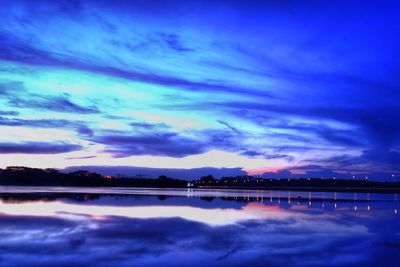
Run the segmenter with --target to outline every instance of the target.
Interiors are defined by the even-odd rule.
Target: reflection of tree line
[[[183,199],[188,196],[168,195],[161,194],[149,195],[121,194],[119,193],[84,193],[68,192],[64,193],[58,192],[47,192],[45,193],[0,193],[0,198],[3,203],[13,203],[41,201],[48,202],[60,200],[70,200],[80,202],[92,201],[101,199],[102,198],[111,198],[115,200],[122,199],[129,199],[138,200],[155,197],[162,201],[169,199],[174,199],[178,198]],[[382,202],[400,202],[396,199],[390,200],[371,200],[368,195],[363,199],[359,198],[347,199],[333,197],[311,197],[313,196],[306,197],[288,192],[288,195],[282,196],[267,196],[264,194],[259,196],[249,195],[238,193],[237,195],[223,196],[218,197],[205,195],[192,196],[207,202],[212,202],[215,200],[243,202],[259,202],[263,203],[274,202],[280,203],[283,202],[292,203],[297,202],[301,203],[314,202],[320,202],[333,203],[337,202],[346,203],[352,203],[356,202],[359,203]]]
[[[400,182],[382,182],[370,181],[366,179],[362,180],[350,179],[324,179],[320,178],[288,179],[265,179],[258,177],[248,176],[224,177],[220,179],[215,179],[212,175],[204,176],[199,179],[189,182],[182,180],[161,176],[155,179],[144,178],[140,176],[129,177],[123,176],[116,177],[110,176],[103,176],[94,172],[84,171],[77,171],[69,173],[63,173],[53,169],[41,169],[22,167],[8,167],[5,169],[0,169],[0,185],[7,185],[46,186],[67,186],[108,187],[146,187],[169,188],[217,188],[259,189],[282,190],[348,192],[400,192]]]
[[[224,196],[219,197],[211,196],[199,196],[198,198],[206,202],[213,202],[214,200],[231,201],[243,203],[258,202],[268,206],[279,206],[283,208],[288,208],[296,206],[307,206],[311,208],[330,209],[344,209],[355,212],[360,211],[375,211],[380,205],[389,205],[394,214],[398,215],[398,210],[400,210],[399,201],[396,197],[391,200],[371,200],[368,195],[363,199],[358,199],[355,193],[353,199],[338,199],[335,197],[312,197],[311,193],[308,197],[298,195],[294,195],[290,192],[285,196]],[[152,195],[153,196],[145,195],[91,193],[0,193],[0,198],[3,204],[12,203],[21,203],[42,201],[43,202],[51,202],[59,200],[70,200],[74,202],[85,202],[98,200],[102,198],[108,197],[116,200],[121,199],[132,199],[137,200],[154,197],[161,201],[165,201],[168,199],[179,198],[183,199],[188,197],[186,196]]]
[[[175,197],[185,198],[181,196],[153,195],[151,196],[142,195],[122,194],[91,193],[77,193],[73,192],[69,193],[52,193],[0,193],[0,200],[4,203],[16,203],[35,202],[39,201],[44,202],[52,202],[60,200],[71,200],[75,202],[84,202],[98,200],[102,198],[109,197],[115,200],[126,199],[138,200],[151,197],[155,197],[158,199],[163,201],[169,198],[177,198]]]
[[[97,200],[102,196],[97,194],[65,193],[0,193],[0,198],[3,203],[16,203],[33,202],[37,201],[46,202],[51,202],[56,201],[62,199],[67,199],[75,201],[84,201]]]
[[[70,200],[78,202],[82,202],[98,200],[102,198],[109,197],[116,200],[121,199],[129,199],[138,200],[146,198],[154,197],[159,200],[164,201],[168,199],[179,198],[186,198],[186,196],[171,196],[162,194],[149,196],[145,195],[119,194],[92,193],[60,193],[0,193],[0,200],[4,203],[19,203],[40,201],[43,202],[51,202],[59,200]],[[220,197],[204,196],[198,198],[205,201],[211,202],[215,199],[219,199],[227,201],[249,202],[248,198],[226,197]]]

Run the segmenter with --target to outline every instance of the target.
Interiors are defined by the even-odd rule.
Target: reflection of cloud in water
[[[57,201],[49,203],[50,202],[33,202],[17,204],[8,204],[0,206],[0,213],[11,215],[45,216],[54,217],[54,216],[67,219],[76,219],[76,216],[81,215],[87,216],[93,219],[104,219],[110,216],[118,216],[139,219],[166,218],[171,218],[178,217],[189,221],[193,221],[207,224],[211,226],[218,226],[238,223],[253,220],[272,220],[281,221],[291,219],[305,219],[313,217],[315,219],[323,219],[327,215],[311,215],[300,212],[294,212],[275,206],[267,206],[260,203],[249,203],[240,209],[225,209],[221,208],[205,209],[197,207],[185,206],[132,206],[128,207],[87,205],[83,205],[68,203]]]
[[[380,237],[373,233],[380,225],[370,229],[372,219],[359,221],[347,214],[340,212],[319,212],[296,209],[285,209],[279,206],[267,206],[261,203],[248,203],[240,209],[214,207],[205,209],[187,206],[104,206],[73,204],[56,201],[0,205],[0,248],[0,267],[4,263],[11,266],[76,266],[90,265],[103,266],[240,266],[248,265],[257,266],[337,266],[366,265],[372,261],[377,265],[387,260],[395,258],[399,251],[380,243]],[[388,230],[394,232],[392,221]],[[374,241],[377,245],[372,247]],[[397,244],[395,239],[392,244]]]

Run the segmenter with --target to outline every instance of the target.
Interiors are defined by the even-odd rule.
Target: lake
[[[26,187],[0,187],[0,266],[239,266],[399,266],[400,244],[400,197],[396,194],[340,193],[237,190],[95,188]]]

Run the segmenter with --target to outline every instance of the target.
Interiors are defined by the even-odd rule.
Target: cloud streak
[[[54,143],[34,142],[26,142],[22,143],[0,143],[0,154],[57,154],[70,152],[79,150],[82,148],[80,145],[64,143],[62,142],[57,143],[53,142]]]

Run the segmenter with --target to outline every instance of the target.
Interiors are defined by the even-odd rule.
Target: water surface
[[[0,187],[0,266],[238,266],[400,266],[397,262],[400,254],[400,204],[398,195],[392,194],[300,192],[250,190],[226,190],[97,188],[21,187]]]

